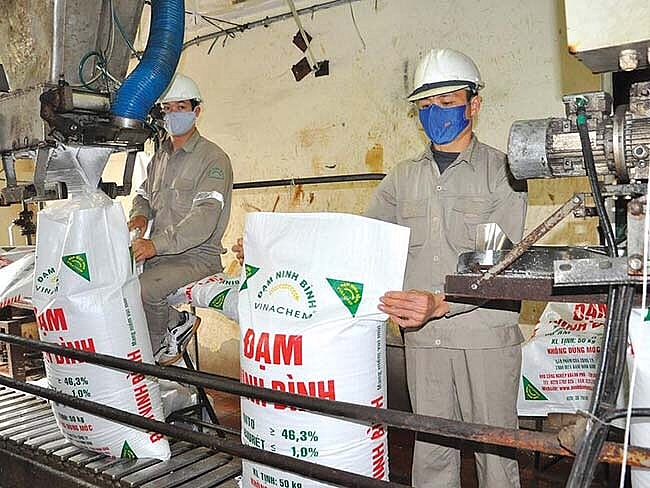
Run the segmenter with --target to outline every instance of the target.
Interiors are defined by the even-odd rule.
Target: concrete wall
[[[206,100],[199,123],[200,132],[223,147],[232,158],[236,182],[274,179],[389,171],[399,160],[419,154],[427,143],[412,105],[405,101],[418,59],[434,45],[461,49],[476,60],[486,83],[477,131],[481,140],[505,150],[509,128],[513,120],[563,115],[561,96],[571,92],[598,89],[600,81],[566,53],[563,0],[361,0],[302,16],[303,25],[313,38],[311,45],[317,59],[330,61],[330,75],[317,78],[311,75],[296,83],[290,69],[303,55],[291,42],[298,28],[292,19],[218,39],[209,52],[211,40],[184,50],[179,69],[196,80]],[[242,232],[245,214],[250,211],[333,211],[359,213],[364,209],[376,183],[365,182],[310,186],[292,186],[262,190],[235,191],[232,219],[224,241],[228,248]],[[237,326],[213,313],[199,311],[205,320],[200,332],[201,368],[237,377]],[[539,209],[531,209],[531,226],[564,201],[541,197]],[[242,23],[278,13],[259,8],[248,11],[249,17],[236,20]],[[187,39],[216,30],[189,23]],[[239,272],[231,252],[222,257],[230,273]],[[120,162],[113,164],[106,179],[120,179]],[[540,190],[545,195],[563,186],[561,181]],[[139,47],[144,47],[147,35],[141,34]],[[127,211],[130,204],[128,198],[123,200]],[[537,191],[533,182],[531,192]]]
[[[509,128],[513,120],[563,115],[562,94],[599,89],[600,80],[566,53],[563,1],[559,0],[449,1],[414,0],[366,0],[343,5],[302,17],[304,28],[313,38],[311,45],[316,59],[330,61],[330,76],[318,77],[311,75],[296,83],[290,68],[304,55],[291,43],[298,26],[291,19],[215,41],[210,51],[211,41],[184,50],[179,69],[197,81],[206,101],[199,124],[202,133],[222,146],[231,155],[236,182],[301,177],[389,171],[399,160],[418,154],[427,143],[412,105],[405,101],[418,59],[433,46],[446,46],[462,50],[476,60],[486,83],[477,129],[480,139],[505,151]],[[241,233],[247,211],[333,211],[358,213],[364,210],[376,182],[283,187],[235,192],[231,222],[225,238],[228,248]],[[202,368],[237,376],[236,355],[233,343],[237,338],[237,326],[210,313],[200,334]],[[554,180],[551,185],[531,181],[531,209],[528,227],[532,227],[565,201],[561,199],[579,182]],[[537,307],[525,307],[524,330],[536,321]],[[213,31],[190,23],[187,39]],[[279,11],[255,11],[238,22],[255,20]],[[223,258],[229,272],[239,272],[231,252]]]
[[[405,101],[418,58],[432,46],[449,46],[463,50],[477,61],[487,86],[483,92],[484,103],[476,130],[483,141],[505,150],[512,120],[563,114],[561,95],[572,91],[598,88],[600,81],[565,52],[563,2],[554,0],[456,1],[402,0],[398,1],[353,1],[354,19],[347,3],[303,18],[304,28],[313,36],[312,47],[316,58],[330,60],[330,76],[317,78],[311,75],[296,83],[290,69],[303,55],[290,41],[298,29],[292,19],[245,32],[225,41],[219,39],[208,56],[209,42],[185,50],[179,69],[197,80],[206,100],[199,126],[202,132],[219,144],[231,155],[237,182],[270,179],[369,172],[388,172],[399,160],[418,154],[426,144],[413,106]],[[246,191],[237,191],[228,242],[241,233],[245,212],[257,209],[268,211],[323,210],[361,212],[375,184],[356,184]]]

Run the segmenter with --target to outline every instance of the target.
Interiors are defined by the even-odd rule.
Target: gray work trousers
[[[144,270],[139,276],[142,300],[147,321],[152,348],[154,355],[159,347],[167,329],[174,326],[181,321],[181,313],[167,304],[166,298],[181,287],[208,276],[221,271],[220,263],[216,264],[206,264],[182,255],[174,255],[172,256],[156,256],[145,261]]]
[[[516,404],[521,363],[521,347],[517,345],[495,349],[471,350],[437,348],[406,348],[407,376],[412,406],[415,413],[475,423],[512,428],[518,428]],[[454,447],[445,447],[421,440],[423,436],[419,434],[415,444],[412,473],[412,485],[417,488],[460,488],[460,473],[461,463],[460,450]],[[476,469],[480,488],[520,488],[518,464],[514,457],[514,450],[509,450],[506,457],[480,452],[475,453]]]

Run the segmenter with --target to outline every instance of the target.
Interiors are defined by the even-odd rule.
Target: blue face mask
[[[190,131],[196,121],[196,115],[194,111],[187,112],[181,111],[175,111],[164,114],[164,126],[166,131],[172,136],[182,135]]]
[[[427,136],[436,144],[441,145],[452,142],[469,124],[470,120],[465,117],[466,105],[443,108],[437,105],[433,104],[428,107],[419,110],[419,118]]]

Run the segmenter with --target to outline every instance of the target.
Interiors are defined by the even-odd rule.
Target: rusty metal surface
[[[494,300],[522,300],[579,303],[607,303],[607,286],[573,287],[554,287],[552,278],[535,278],[504,276],[496,276],[489,280],[482,282],[476,290],[472,288],[480,275],[466,274],[468,275],[451,275],[446,277],[445,286],[445,294],[449,296],[449,300],[462,302],[469,298],[481,300],[485,299]]]
[[[167,367],[162,368],[142,363],[136,363],[109,356],[62,348],[58,346],[0,334],[0,340],[24,344],[30,343],[36,348],[99,364],[103,364],[129,371],[135,371],[240,395],[294,406],[339,417],[373,422],[454,439],[467,440],[492,445],[516,448],[571,457],[571,452],[563,447],[555,434],[503,428],[469,423],[391,410],[379,409],[361,405],[330,401],[245,385],[231,379],[196,371],[188,371],[181,368]],[[308,472],[301,471],[303,463],[273,453],[250,448],[228,441],[222,441],[214,436],[195,432],[147,419],[82,399],[70,397],[50,390],[17,382],[12,379],[0,377],[0,383],[9,387],[29,392],[91,413],[116,419],[121,422],[137,427],[161,432],[166,435],[221,451],[292,471],[297,467],[297,473],[327,481],[333,480],[328,476],[339,476],[333,469],[307,463],[310,467]],[[650,466],[650,449],[631,446],[629,450],[628,464],[635,466]],[[600,459],[607,462],[620,463],[623,446],[615,443],[605,443],[600,454]],[[374,486],[375,481],[355,474],[364,482],[357,486]],[[389,482],[386,486],[401,486]]]
[[[518,243],[514,246],[512,250],[498,262],[477,279],[472,289],[478,289],[486,282],[506,269],[536,242],[552,229],[567,216],[584,203],[584,195],[576,194],[528,234]]]
[[[235,486],[234,480],[241,472],[241,462],[238,458],[203,447],[180,441],[171,442],[172,458],[168,461],[149,459],[130,460],[112,458],[76,447],[64,438],[58,428],[51,408],[44,399],[5,387],[0,387],[0,483],[3,487],[42,486],[40,480],[47,479],[49,488],[94,487],[132,487],[139,486],[151,488],[163,486],[183,488],[219,487],[226,488]]]

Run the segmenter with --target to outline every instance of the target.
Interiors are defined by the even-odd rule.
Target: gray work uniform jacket
[[[150,236],[159,256],[182,254],[189,259],[195,259],[199,262],[221,263],[220,259],[223,249],[221,241],[230,216],[233,176],[230,160],[226,153],[215,144],[201,136],[197,130],[181,148],[173,152],[171,141],[166,140],[147,166],[147,177],[138,190],[130,214],[131,218],[141,215],[152,221]]]
[[[366,216],[409,227],[411,231],[405,279],[404,290],[414,289],[443,294],[445,277],[456,272],[459,253],[475,250],[476,224],[496,222],[513,242],[520,241],[523,232],[526,207],[526,194],[514,191],[509,182],[506,154],[479,142],[474,135],[470,144],[441,175],[429,147],[418,159],[402,162],[383,179],[374,195],[366,212]],[[433,320],[418,329],[405,329],[405,344],[410,347],[474,349],[495,348],[520,344],[523,338],[518,325],[518,312],[481,308],[465,303],[452,303],[453,297],[447,297],[451,310],[445,317]],[[500,306],[498,302],[490,302],[489,307]]]

